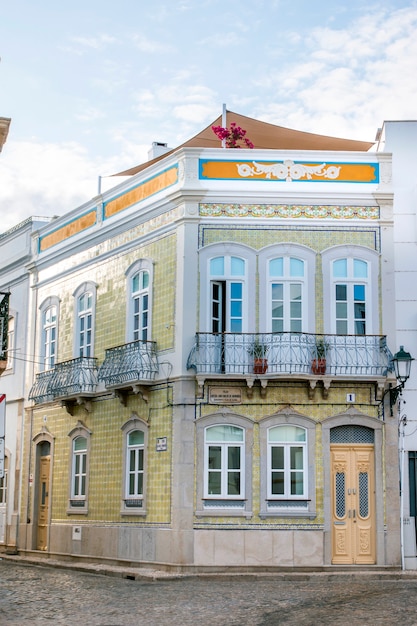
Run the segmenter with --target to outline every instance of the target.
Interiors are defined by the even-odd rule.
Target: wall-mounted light
[[[393,407],[396,403],[399,395],[401,395],[404,386],[410,375],[412,361],[414,360],[411,355],[411,354],[405,351],[403,346],[400,346],[400,350],[393,356],[392,360],[395,376],[399,384],[395,387],[390,387],[388,391],[390,395],[390,415],[393,416]]]

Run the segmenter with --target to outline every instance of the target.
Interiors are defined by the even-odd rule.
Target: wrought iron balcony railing
[[[386,376],[390,367],[391,355],[384,336],[324,335],[282,332],[278,333],[235,334],[231,333],[197,333],[196,342],[189,355],[187,367],[196,369],[197,375],[204,376],[223,374],[230,375],[254,375],[254,357],[258,356],[267,360],[266,375],[288,375],[295,374],[308,375],[313,373],[314,366],[313,361],[323,356],[326,361],[326,376],[348,376],[381,377]]]
[[[87,357],[80,357],[65,362],[57,363],[53,369],[43,372],[38,373],[34,384],[29,393],[29,398],[38,404],[61,398],[69,398],[79,396],[94,395],[97,385],[97,363],[95,358]]]
[[[129,385],[140,384],[146,381],[153,381],[158,371],[158,363],[156,346],[156,342],[139,340],[105,350],[105,359],[99,370],[98,380],[103,382],[107,388],[123,387],[125,385]]]

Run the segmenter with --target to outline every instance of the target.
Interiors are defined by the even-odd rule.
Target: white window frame
[[[44,300],[39,307],[40,315],[40,352],[41,358],[40,371],[46,371],[53,368],[57,362],[58,350],[59,317],[60,309],[60,302],[58,297],[54,296],[51,296]],[[46,313],[54,307],[56,308],[56,320],[54,325],[49,324],[48,331],[50,331],[53,326],[55,327],[55,352],[53,356],[50,349],[52,344],[48,340],[47,334],[44,321]]]
[[[288,408],[281,411],[260,421],[260,457],[261,489],[260,518],[267,518],[271,517],[280,518],[305,518],[314,519],[316,515],[316,486],[315,482],[316,442],[316,422],[312,419]],[[278,426],[292,426],[304,429],[306,436],[306,441],[302,444],[304,448],[304,491],[303,495],[292,494],[287,492],[281,495],[271,493],[271,448],[275,445],[283,445],[278,442],[270,442],[269,437],[270,430]],[[285,442],[288,451],[291,445],[299,446],[301,442]]]
[[[91,281],[87,281],[78,287],[73,294],[74,300],[74,351],[73,349],[74,358],[86,357],[90,358],[94,356],[95,334],[96,293],[97,291],[97,284]],[[90,341],[81,346],[81,333],[85,333],[85,329],[82,331],[81,324],[82,320],[87,320],[91,318]],[[91,303],[89,307],[79,312],[79,304],[81,297],[91,295]],[[81,351],[89,353],[87,354],[81,354]]]
[[[212,282],[225,282],[229,286],[233,282],[242,284],[242,324],[241,333],[255,332],[255,318],[256,274],[256,254],[254,249],[244,245],[226,242],[221,244],[210,244],[199,251],[200,279],[200,331],[212,333]],[[210,260],[223,256],[225,260],[225,272],[220,275],[212,275],[210,271]],[[237,277],[231,273],[230,266],[232,257],[241,258],[245,263],[245,274]],[[230,288],[227,288],[228,297],[227,308],[230,304],[229,297]],[[226,315],[227,324],[230,324],[229,315]],[[228,326],[222,331],[230,332]]]
[[[292,500],[306,500],[308,496],[307,471],[307,445],[308,433],[304,427],[291,424],[280,424],[268,427],[268,462],[267,460],[268,471],[267,496],[269,500],[275,499]],[[293,428],[302,430],[304,434],[304,441],[289,441],[281,440],[271,441],[271,433],[275,430],[283,430],[287,428]],[[284,494],[274,494],[272,491],[273,473],[277,471],[282,471],[284,475]],[[303,478],[302,482],[304,491],[300,494],[291,494],[291,484],[292,474],[301,471]],[[291,452],[293,448],[302,448],[302,469],[295,469],[291,467]],[[272,468],[272,453],[274,448],[283,448],[283,468]]]
[[[69,494],[69,505],[67,513],[88,514],[88,496],[89,474],[89,466],[91,442],[91,431],[79,424],[69,433],[70,439],[70,451]],[[80,476],[84,476],[84,493],[76,493],[75,487],[76,481]],[[75,442],[81,438],[86,439],[86,445],[84,449],[80,450],[75,450]],[[81,472],[76,473],[77,459],[85,459],[85,464]]]
[[[14,368],[15,364],[16,329],[17,323],[17,314],[13,312],[9,308],[8,329],[7,359],[6,368],[4,374],[9,374],[13,373]]]
[[[308,333],[315,332],[315,280],[316,252],[306,246],[285,243],[270,245],[259,251],[259,291],[260,331],[272,333],[272,283],[283,283],[286,293],[291,283],[302,284],[302,309],[301,332]],[[298,259],[304,262],[304,277],[292,277],[289,272],[290,258]],[[284,271],[282,278],[270,276],[270,261],[283,257]],[[290,332],[288,314],[284,320],[284,332]],[[288,312],[289,302],[284,300],[284,307]]]
[[[126,342],[129,343],[136,340],[146,340],[139,337],[135,338],[135,298],[139,297],[142,305],[143,296],[146,294],[148,298],[147,321],[147,326],[146,341],[150,341],[152,336],[152,313],[153,291],[153,262],[148,259],[139,259],[129,266],[125,274],[126,278],[127,303],[126,312]],[[148,287],[140,292],[132,293],[132,282],[135,276],[142,272],[148,272]],[[139,329],[142,328],[140,324]]]
[[[252,466],[253,434],[254,422],[248,418],[232,413],[225,415],[216,413],[197,420],[196,424],[197,452],[196,517],[216,517],[220,516],[233,517],[252,517]],[[226,495],[228,494],[212,495],[207,493],[207,444],[205,436],[207,429],[212,426],[233,426],[243,429],[243,436],[241,459],[241,495]]]
[[[231,499],[236,500],[245,498],[245,487],[244,483],[245,469],[245,456],[244,458],[245,447],[244,442],[245,432],[242,427],[226,423],[207,426],[205,430],[204,476],[204,497],[207,499]],[[210,440],[209,438],[211,429],[216,428],[232,428],[240,431],[241,435],[241,441],[232,439],[220,441]],[[229,475],[233,473],[239,474],[239,479],[240,491],[236,494],[228,494]],[[220,494],[209,493],[210,473],[220,474]],[[220,448],[220,468],[210,468],[210,449],[214,447]],[[229,449],[234,448],[239,449],[239,468],[229,468]]]
[[[143,516],[147,514],[146,507],[147,478],[148,472],[147,468],[148,460],[148,423],[139,418],[136,414],[132,414],[131,418],[125,422],[121,428],[124,437],[123,446],[123,478],[122,493],[121,514],[125,516],[132,515],[139,515]],[[142,494],[131,496],[129,493],[129,453],[131,449],[128,442],[129,435],[137,430],[143,433],[143,444],[132,447],[143,450]]]
[[[356,284],[365,284],[366,312],[366,332],[364,336],[379,334],[378,306],[379,280],[379,263],[380,255],[375,251],[362,246],[351,245],[347,246],[336,246],[323,251],[322,255],[323,273],[323,293],[324,331],[336,335],[336,303],[335,284],[346,284],[350,286]],[[349,268],[353,268],[354,259],[367,262],[368,274],[367,279],[355,278],[351,272],[349,276]],[[333,277],[333,261],[347,259],[348,263],[348,278]],[[356,335],[353,316],[348,317],[348,334]],[[351,296],[347,303],[353,308],[353,301]]]

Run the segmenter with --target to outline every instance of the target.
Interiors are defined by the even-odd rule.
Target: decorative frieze
[[[201,203],[199,206],[199,216],[240,218],[244,217],[261,218],[286,218],[295,219],[299,218],[316,219],[347,219],[378,220],[380,216],[379,206],[353,206],[327,205],[287,205],[253,204]]]

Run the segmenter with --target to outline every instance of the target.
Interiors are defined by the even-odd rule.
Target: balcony
[[[80,404],[85,402],[86,398],[90,397],[95,394],[97,383],[97,366],[95,358],[87,357],[81,357],[64,362],[57,363],[53,369],[43,372],[38,373],[34,384],[29,393],[29,399],[34,401],[36,405],[58,399],[62,399],[68,411],[72,412],[72,405],[76,403]]]
[[[103,382],[106,388],[118,391],[119,398],[125,403],[125,399],[121,390],[131,388],[136,392],[140,391],[143,396],[142,384],[153,382],[159,369],[157,355],[156,342],[148,341],[135,341],[105,350],[105,359],[99,370],[98,380]]]
[[[235,334],[231,333],[216,334],[210,333],[197,333],[196,342],[189,355],[187,367],[194,368],[200,385],[208,378],[246,378],[249,385],[253,384],[253,379],[258,378],[266,385],[267,380],[273,378],[292,378],[316,380],[325,375],[327,384],[334,378],[374,380],[381,383],[390,369],[391,354],[386,345],[385,336],[327,335],[320,335],[304,333],[284,333]],[[323,347],[326,371],[319,374],[313,372],[314,366],[313,361],[317,361],[320,356],[320,343]],[[260,374],[253,362],[256,350],[267,360],[267,369]]]

